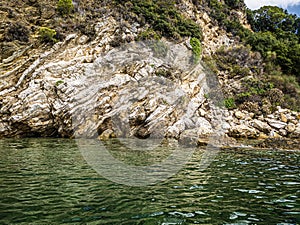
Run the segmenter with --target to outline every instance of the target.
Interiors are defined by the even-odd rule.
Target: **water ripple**
[[[300,219],[299,206],[300,165],[299,167],[300,152],[272,151],[248,149],[221,152],[214,161],[205,171],[199,171],[198,166],[203,151],[196,152],[191,161],[177,175],[162,183],[145,187],[129,187],[113,183],[103,178],[87,165],[76,146],[73,140],[41,139],[0,140],[0,224],[123,224],[247,224],[298,224]],[[122,154],[126,154],[126,150],[122,150]]]

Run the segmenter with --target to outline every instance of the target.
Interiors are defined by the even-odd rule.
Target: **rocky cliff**
[[[237,138],[256,138],[281,137],[300,138],[300,113],[279,107],[269,112],[258,108],[256,113],[246,107],[232,110],[224,107],[228,92],[233,93],[241,88],[245,77],[259,76],[249,70],[245,76],[244,71],[239,71],[237,76],[230,76],[232,71],[226,70],[211,71],[211,67],[200,61],[195,62],[195,50],[190,36],[162,37],[158,40],[149,41],[141,38],[153,25],[137,18],[135,14],[126,18],[116,5],[94,1],[95,7],[90,1],[73,2],[75,9],[74,15],[57,16],[56,1],[45,3],[32,0],[12,9],[16,2],[1,3],[0,14],[4,22],[1,28],[1,55],[0,74],[1,78],[0,95],[0,137],[98,137],[103,139],[113,137],[170,137],[186,142],[201,143],[202,138],[227,135]],[[207,59],[214,55],[221,48],[229,49],[236,48],[238,40],[215,23],[200,5],[189,1],[177,1],[176,8],[181,15],[201,28],[203,37],[201,41],[202,47],[201,56]],[[51,26],[58,27],[52,41],[41,40],[37,34],[40,26]],[[252,53],[239,60],[245,62],[246,67],[262,65],[261,59],[254,60]],[[248,26],[243,14],[237,14],[244,25]]]

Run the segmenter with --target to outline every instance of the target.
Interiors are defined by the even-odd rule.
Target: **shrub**
[[[233,9],[238,9],[242,7],[243,5],[244,7],[243,1],[239,0],[225,0],[225,4],[229,7]]]
[[[218,66],[215,60],[211,57],[204,56],[203,58],[203,62],[205,63],[204,65],[207,71],[210,71],[216,74],[218,74],[219,71]]]
[[[192,39],[191,37],[190,43],[192,47],[193,55],[193,63],[197,63],[199,60],[201,56],[202,49],[201,48],[201,43],[199,39],[193,37]]]
[[[281,74],[277,74],[279,75],[271,75],[270,80],[274,85],[277,88],[281,90],[284,94],[283,101],[282,98],[279,102],[279,100],[271,99],[275,102],[279,103],[282,107],[300,111],[300,88],[295,76],[289,76]]]
[[[232,109],[236,108],[236,106],[234,98],[231,97],[229,98],[224,99],[224,106],[228,109]]]
[[[40,27],[39,32],[38,31],[41,41],[47,43],[53,43],[57,42],[57,39],[55,38],[56,34],[56,31],[50,28],[46,27]]]
[[[5,32],[4,37],[5,40],[7,41],[11,41],[18,40],[22,42],[28,42],[29,40],[29,29],[24,26],[18,23],[14,24],[10,24]]]
[[[148,29],[140,33],[137,38],[139,40],[150,40],[154,39],[155,40],[159,40],[161,38],[153,29],[149,28]]]
[[[157,69],[159,70],[155,71],[156,76],[164,77],[170,79],[172,78],[172,74],[170,70],[164,69]]]
[[[246,67],[242,67],[238,65],[232,65],[234,66],[230,69],[230,73],[229,77],[232,78],[236,76],[239,76],[244,77],[250,74],[250,69]]]
[[[64,83],[64,81],[63,80],[60,80],[56,81],[56,86],[60,86],[59,85]]]
[[[59,0],[57,4],[57,8],[58,12],[62,15],[67,15],[71,13],[74,8],[74,6],[72,0]]]
[[[114,0],[119,6],[123,7],[122,13],[126,14],[126,16],[130,15],[133,12],[135,16],[143,20],[148,23],[157,34],[159,36],[163,36],[174,39],[179,39],[182,37],[194,37],[202,40],[202,32],[198,24],[197,24],[192,20],[186,18],[182,15],[178,11],[175,6],[175,2],[172,0],[167,1],[163,0],[144,0],[146,1],[134,0],[129,1],[123,0]],[[125,6],[130,2],[130,8]],[[129,9],[131,12],[128,12]]]

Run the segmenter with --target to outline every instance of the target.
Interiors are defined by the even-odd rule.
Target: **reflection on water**
[[[197,148],[192,158],[177,174],[165,181],[152,186],[140,187],[126,186],[114,183],[102,177],[87,164],[78,148],[78,144],[74,140],[54,139],[27,139],[15,140],[0,140],[0,224],[172,224],[300,224],[300,174],[300,151],[286,151],[243,149],[228,150],[219,152],[211,165],[206,170],[200,170],[199,162],[203,154],[203,150]],[[119,150],[116,141],[110,150],[113,156],[136,165],[147,165],[152,162],[149,157],[157,156],[157,160],[163,160],[171,150],[167,147],[161,149],[161,156],[158,152],[143,154],[138,150],[127,149],[120,145]]]
[[[171,145],[164,143],[157,139],[134,139],[117,139],[104,142],[96,140],[78,139],[76,142],[84,158],[89,165],[102,176],[116,183],[123,184],[130,186],[143,186],[152,185],[165,180],[176,174],[181,170],[183,166],[187,164],[193,155],[196,148],[183,148],[178,145]]]

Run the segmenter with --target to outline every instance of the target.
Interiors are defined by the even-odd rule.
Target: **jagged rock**
[[[279,131],[278,131],[281,136],[287,136],[288,132],[284,129],[279,129]]]
[[[281,121],[285,123],[289,122],[288,121],[288,120],[287,116],[283,113],[281,113],[280,116]]]
[[[296,125],[298,124],[298,120],[294,119],[293,119],[289,121],[291,122],[289,123],[294,123],[292,124]]]
[[[295,131],[296,129],[296,128],[295,124],[291,123],[289,123],[285,128],[288,133],[291,133]]]
[[[281,138],[281,136],[275,131],[273,130],[271,131],[269,136],[271,137],[269,138]]]
[[[273,119],[269,119],[267,118],[266,120],[270,126],[276,128],[276,129],[280,129],[284,128],[287,124],[288,123],[283,122]]]
[[[166,137],[171,138],[169,137],[173,138],[178,139],[180,134],[185,130],[185,125],[184,121],[180,120],[175,123],[175,124],[168,128],[166,135]]]
[[[269,133],[272,129],[268,124],[257,119],[254,119],[251,123],[250,121],[251,126],[265,133]]]
[[[290,110],[288,109],[284,109],[280,107],[282,106],[277,106],[276,109],[277,107],[277,112],[280,114],[282,114],[290,112]]]
[[[246,115],[244,115],[246,114],[240,111],[236,111],[234,115],[235,115],[236,118],[240,119],[244,119]]]
[[[98,136],[98,139],[104,141],[102,140],[107,140],[111,138],[115,138],[116,136],[112,130],[110,129],[106,129],[108,130],[105,130],[102,134]]]
[[[199,114],[201,117],[205,117],[207,113],[208,112],[203,109],[201,107],[199,110]]]
[[[155,57],[146,50],[140,53],[134,48],[130,49],[133,54],[126,58],[126,48],[114,48],[112,44],[121,45],[118,41],[131,43],[147,26],[141,26],[138,21],[132,24],[125,21],[120,24],[110,11],[102,17],[95,17],[90,24],[93,35],[86,29],[78,28],[81,32],[62,35],[60,41],[52,46],[48,45],[37,45],[35,35],[31,37],[35,44],[23,44],[19,42],[1,42],[0,67],[1,73],[0,96],[0,137],[25,136],[53,136],[66,137],[82,135],[84,137],[96,137],[100,134],[99,139],[107,139],[113,137],[128,137],[135,136],[141,138],[167,136],[192,145],[212,143],[225,143],[222,134],[216,135],[215,139],[209,138],[217,130],[238,138],[266,138],[267,133],[274,137],[287,136],[300,137],[299,113],[278,107],[276,112],[267,116],[266,120],[262,113],[270,113],[270,103],[268,99],[263,99],[263,108],[256,102],[246,102],[237,110],[225,113],[221,120],[214,120],[216,116],[209,102],[209,98],[203,98],[208,91],[207,71],[201,65],[190,71],[185,66],[183,70],[176,68],[192,57],[190,39],[186,38],[182,43],[177,43],[171,54],[178,53],[178,58],[169,58],[167,63],[161,61],[163,57]],[[184,0],[179,4],[185,9],[181,12],[201,25],[203,33],[203,55],[210,56],[222,46],[228,47],[237,40],[220,27],[216,26],[207,13],[199,11],[192,2]],[[242,45],[230,52],[240,65],[250,68],[254,66],[259,69],[262,62],[261,58],[248,51]],[[242,86],[240,76],[254,77],[251,71],[245,75],[237,74],[236,79],[229,79],[232,73],[228,70],[218,75],[222,84],[236,90],[240,90]],[[45,19],[50,21],[55,12],[51,2],[41,10],[28,10],[35,14],[41,25]],[[168,72],[168,76],[157,76],[156,71],[164,67]],[[246,25],[243,14],[237,11],[232,13]],[[188,46],[188,53],[180,51],[182,46]],[[213,89],[217,89],[218,81],[210,83]],[[160,95],[159,87],[169,92]],[[57,33],[73,29],[59,29]],[[94,13],[101,15],[98,8]],[[169,48],[170,43],[162,40]],[[31,29],[36,30],[36,23]],[[131,64],[126,66],[129,58]],[[252,120],[259,115],[258,120]],[[8,1],[2,4],[14,2]]]
[[[226,133],[231,127],[231,125],[227,122],[223,122],[222,124],[222,128]]]
[[[199,136],[206,136],[210,135],[213,131],[212,125],[204,118],[202,117],[198,117],[200,118],[197,118],[196,124],[195,124],[198,129],[197,134]]]
[[[237,125],[231,128],[228,133],[229,136],[237,138],[257,138],[259,136],[259,132],[254,128],[252,128],[244,124],[240,124],[242,125]]]
[[[294,138],[300,138],[300,123],[298,123],[298,124],[293,132],[290,136]]]
[[[266,139],[270,137],[264,133],[261,132],[258,137],[257,139]]]

